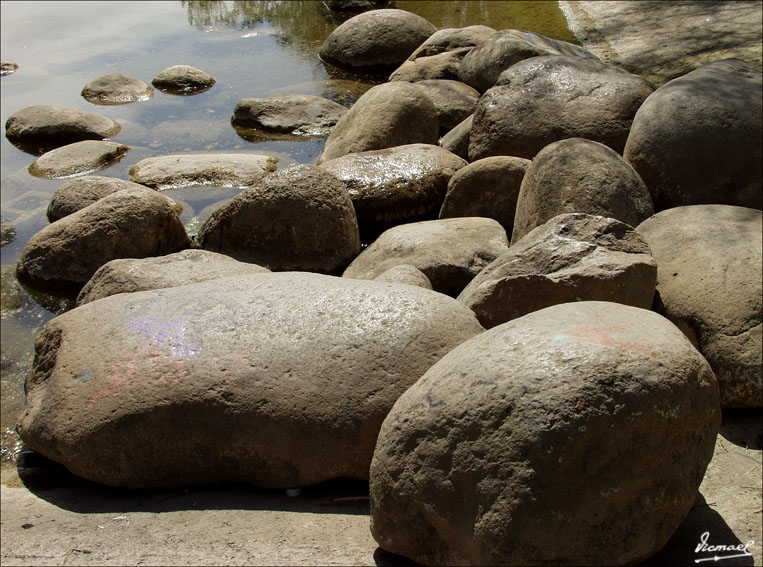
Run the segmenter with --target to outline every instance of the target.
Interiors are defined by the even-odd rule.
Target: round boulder
[[[305,136],[327,137],[335,124],[348,111],[345,107],[335,102],[318,96],[298,94],[281,94],[263,98],[243,98],[236,104],[232,120],[234,124],[270,132],[282,133]]]
[[[490,328],[535,311],[557,304],[578,301],[610,301],[647,309],[652,306],[657,274],[657,267],[647,244],[632,227],[613,219],[581,213],[559,215],[531,231],[481,271],[460,294],[458,299],[474,311],[483,326]]]
[[[619,155],[603,144],[579,138],[573,138],[550,144],[537,155],[528,168],[521,184],[517,205],[511,242],[516,242],[531,230],[560,214],[578,212],[613,218],[634,227],[655,213],[649,191],[633,168]]]
[[[166,68],[157,74],[152,81],[152,85],[160,90],[169,94],[179,94],[183,95],[200,93],[209,89],[216,83],[215,79],[200,69],[186,65],[175,65]]]
[[[509,155],[531,159],[545,146],[561,139],[579,137],[603,143],[618,152],[622,152],[634,116],[640,105],[654,91],[652,85],[640,77],[594,59],[558,55],[532,58],[516,64],[502,73],[496,85],[482,96],[475,110],[473,126],[470,137],[469,154],[471,161],[494,155]]]
[[[656,208],[660,210],[678,206],[704,204],[723,204],[763,209],[763,150],[760,139],[763,128],[763,82],[759,66],[733,59],[728,59],[707,64],[662,86],[646,99],[636,114],[623,154],[641,176],[652,194]]]
[[[423,80],[415,83],[434,104],[437,110],[440,134],[446,133],[474,113],[476,104],[480,97],[479,93],[467,85],[458,81],[450,80]]]
[[[50,222],[54,222],[94,203],[104,197],[123,189],[141,189],[152,190],[144,186],[121,179],[91,175],[70,180],[62,184],[53,195],[47,210],[47,217]]]
[[[714,448],[721,421],[717,382],[707,362],[675,326],[654,312],[609,302],[577,302],[550,307],[484,332],[452,350],[399,398],[382,425],[370,470],[371,533],[383,549],[429,565],[628,565],[643,561],[661,549],[690,512]]]
[[[376,86],[364,93],[340,119],[333,128],[317,161],[319,163],[351,153],[380,149],[416,143],[435,144],[438,138],[439,128],[437,108],[421,89],[414,85],[404,82],[393,82]]]
[[[143,81],[121,74],[109,74],[97,78],[88,83],[81,91],[81,96],[92,103],[100,105],[117,105],[150,99],[153,95],[153,88]]]
[[[131,147],[108,141],[86,140],[53,149],[38,157],[28,168],[29,173],[37,177],[56,179],[98,171],[107,168],[122,157]]]
[[[120,294],[82,305],[50,321],[37,339],[37,356],[26,383],[27,405],[18,425],[19,434],[30,447],[86,479],[110,485],[140,488],[244,481],[264,488],[296,488],[339,477],[366,479],[380,425],[397,398],[451,348],[483,331],[470,311],[451,298],[409,285],[350,280],[315,274],[290,272],[251,274],[150,291]]]
[[[760,210],[726,205],[695,205],[665,210],[644,221],[636,229],[649,244],[657,264],[657,293],[656,310],[675,323],[688,337],[709,362],[719,381],[722,407],[750,408],[763,406],[763,322],[763,214]]]
[[[362,13],[344,22],[333,31],[325,41],[320,51],[320,55],[323,60],[341,68],[378,71],[384,69],[392,70],[408,58],[414,50],[418,47],[438,29],[422,17],[407,11],[395,9],[381,9]]]
[[[415,60],[423,57],[427,57],[437,55],[441,53],[459,50],[466,48],[470,49],[475,47],[483,42],[496,33],[496,30],[490,27],[482,25],[474,25],[461,28],[446,28],[438,30],[433,34],[410,55],[409,60]]]
[[[240,261],[255,263],[277,271],[294,270],[333,273],[344,268],[361,251],[357,220],[350,197],[344,185],[330,173],[311,165],[303,165],[285,169],[256,182],[212,214],[199,231],[197,239],[201,248],[228,255]]]
[[[34,287],[53,287],[58,289],[79,291],[102,265],[116,258],[138,258],[168,254],[190,247],[190,241],[179,217],[178,206],[174,201],[154,191],[130,188],[113,193],[94,203],[47,226],[33,236],[26,245],[18,262],[17,271],[19,277]]]

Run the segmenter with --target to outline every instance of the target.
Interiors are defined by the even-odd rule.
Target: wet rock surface
[[[152,81],[152,85],[158,89],[169,94],[179,94],[183,95],[196,94],[210,89],[216,83],[215,79],[205,72],[195,67],[184,65],[175,65],[166,68],[157,74]]]
[[[235,106],[232,122],[237,125],[254,128],[267,132],[273,132],[305,136],[327,137],[336,123],[347,111],[345,107],[337,103],[321,97],[309,95],[285,94],[261,98],[243,98]]]
[[[60,186],[53,195],[47,210],[47,217],[50,222],[54,222],[85,207],[90,205],[108,195],[123,189],[150,189],[144,186],[118,178],[90,175],[91,176],[80,177],[67,181]]]
[[[425,564],[491,565],[635,564],[660,550],[689,513],[713,451],[721,417],[716,380],[707,362],[673,324],[651,311],[607,302],[578,302],[547,308],[482,333],[451,351],[400,397],[383,423],[370,469],[371,533],[382,548]]]
[[[81,96],[92,103],[100,105],[116,105],[148,100],[153,96],[153,88],[143,81],[121,74],[110,74],[93,79],[81,90]]]
[[[124,156],[129,150],[129,146],[108,141],[85,140],[51,150],[38,157],[28,168],[30,173],[35,176],[54,179],[89,173],[105,169]]]
[[[9,223],[3,222],[0,225],[0,246],[4,246],[11,243],[15,240],[17,232],[15,227]]]
[[[679,327],[706,358],[718,377],[722,407],[763,407],[763,383],[761,361],[763,357],[763,242],[763,212],[754,209],[724,205],[695,205],[664,210],[645,221],[635,228],[649,244],[657,264],[657,293],[655,308]]]
[[[17,428],[27,445],[82,477],[108,485],[134,487],[178,486],[217,482],[244,482],[271,488],[301,487],[337,477],[366,479],[379,427],[397,397],[450,349],[483,331],[470,311],[448,297],[408,285],[353,280],[303,273],[269,273],[233,277],[159,290],[117,295],[83,305],[49,322],[38,340],[38,354],[27,384],[29,401]]]

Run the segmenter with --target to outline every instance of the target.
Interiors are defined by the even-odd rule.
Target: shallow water
[[[325,38],[341,21],[317,1],[197,2],[2,2],[0,9],[2,59],[19,64],[17,72],[0,78],[0,113],[3,125],[10,114],[27,106],[49,104],[80,109],[111,117],[122,123],[122,131],[112,140],[132,147],[121,161],[96,174],[127,179],[129,168],[143,158],[171,153],[217,151],[268,151],[281,156],[280,168],[293,163],[314,163],[323,148],[324,139],[266,140],[239,135],[229,122],[235,105],[243,97],[263,97],[278,93],[299,93],[323,96],[349,107],[363,92],[382,79],[345,73],[321,62],[317,54]],[[48,223],[45,213],[50,197],[64,181],[35,178],[26,169],[36,158],[14,147],[1,136],[1,220],[15,228],[15,238],[0,249],[2,269],[1,380],[0,430],[3,438],[0,453],[3,463],[14,463],[21,445],[13,429],[24,400],[23,379],[33,357],[34,338],[46,322],[72,304],[37,293],[33,297],[14,280],[14,267],[28,239]],[[576,43],[556,2],[446,1],[396,1],[393,6],[417,13],[439,28],[486,24],[496,29],[521,28]],[[152,99],[118,106],[96,106],[79,96],[84,85],[100,75],[120,73],[148,82],[163,69],[176,64],[194,65],[213,76],[217,82],[211,90],[192,96],[172,96],[155,89]],[[213,210],[238,192],[230,189],[193,188],[170,191],[185,207],[182,218],[190,233],[194,233]]]

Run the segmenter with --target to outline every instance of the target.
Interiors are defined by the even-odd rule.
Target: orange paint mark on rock
[[[658,358],[657,354],[642,345],[635,343],[622,340],[612,336],[611,333],[622,333],[628,331],[623,328],[612,326],[578,326],[562,333],[564,334],[584,339],[599,344],[614,346],[648,355],[653,358]]]

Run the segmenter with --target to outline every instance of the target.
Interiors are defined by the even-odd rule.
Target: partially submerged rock
[[[18,69],[18,65],[16,63],[8,61],[2,61],[0,64],[0,76],[4,76],[9,75],[13,73]]]
[[[143,81],[121,74],[108,74],[92,80],[81,90],[81,96],[92,103],[102,105],[117,105],[150,99],[153,95],[153,88]]]
[[[92,175],[88,176],[75,178],[62,184],[53,195],[47,210],[47,217],[50,222],[54,222],[79,210],[94,203],[104,197],[123,189],[150,189],[144,186],[125,180],[109,177]]]
[[[216,83],[215,79],[208,74],[198,68],[186,65],[175,65],[166,68],[157,74],[152,81],[152,85],[160,90],[169,94],[178,94],[183,95],[196,94],[210,89]]]
[[[130,147],[125,145],[107,141],[86,140],[64,146],[48,151],[36,159],[28,168],[30,174],[39,177],[55,179],[99,171],[108,167],[123,157]]]
[[[345,107],[337,103],[319,96],[295,94],[284,94],[261,98],[243,98],[236,105],[232,119],[234,124],[269,132],[292,134],[298,136],[306,136],[327,137],[336,123],[347,111]]]

